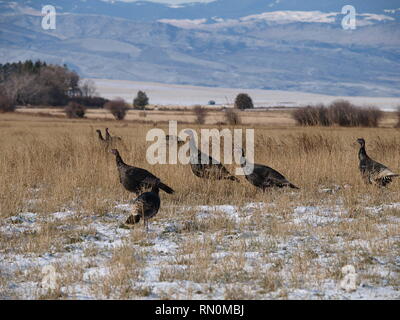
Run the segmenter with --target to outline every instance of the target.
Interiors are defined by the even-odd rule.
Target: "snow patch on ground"
[[[81,225],[72,226],[71,221],[78,214],[72,211],[62,211],[47,215],[42,215],[30,212],[22,213],[0,221],[0,237],[4,239],[38,233],[49,223],[56,223],[58,230],[67,230],[72,233],[57,245],[50,245],[44,252],[29,250],[22,252],[8,248],[0,251],[0,275],[5,286],[0,294],[1,299],[17,298],[33,299],[47,293],[41,286],[43,266],[53,265],[62,276],[66,273],[75,274],[76,279],[59,289],[65,299],[116,298],[111,291],[110,297],[103,296],[94,286],[99,286],[109,277],[118,272],[118,265],[112,263],[114,254],[120,249],[127,248],[137,254],[143,253],[144,260],[137,279],[131,280],[138,293],[136,299],[159,299],[168,296],[174,299],[224,299],[231,288],[239,288],[251,298],[273,299],[285,297],[291,299],[399,299],[399,288],[393,285],[393,277],[398,277],[400,268],[400,257],[386,257],[371,253],[377,240],[354,239],[347,242],[340,233],[332,240],[323,236],[305,233],[304,228],[321,228],[354,222],[342,205],[314,205],[293,207],[292,213],[284,217],[279,217],[275,204],[260,203],[246,203],[242,206],[228,205],[182,207],[178,210],[183,218],[177,222],[162,218],[162,214],[151,222],[149,234],[143,233],[143,239],[133,239],[133,230],[120,227],[130,209],[130,204],[118,204],[116,208],[120,213],[111,212],[104,215],[80,215]],[[361,281],[354,292],[348,293],[339,288],[338,280],[332,276],[316,282],[312,279],[323,269],[335,273],[336,268],[341,268],[338,256],[350,248],[355,252],[362,251],[369,263],[362,272],[386,281],[372,285],[367,281]],[[206,277],[199,282],[185,279],[190,269],[196,267],[185,262],[197,259],[193,253],[184,254],[182,245],[188,237],[192,237],[194,242],[210,241],[215,243],[214,251],[209,254],[209,268],[217,269],[225,264],[227,281],[213,282]],[[210,232],[196,231],[184,232],[185,214],[189,211],[194,214],[196,219],[203,220],[215,216],[228,218],[235,226],[233,232],[227,233],[223,230]],[[302,227],[288,236],[271,235],[268,230],[254,229],[251,224],[254,216],[260,219],[285,219],[285,226]],[[293,268],[298,257],[307,267],[307,274],[298,286],[291,288],[285,284],[298,270]],[[271,274],[282,280],[273,280],[269,290],[261,289],[258,278],[252,278],[256,273],[260,278]],[[400,208],[400,203],[392,203],[374,207],[366,207],[366,211],[377,214],[386,209]],[[184,277],[166,281],[162,273],[180,274]],[[399,237],[384,240],[393,246],[400,241]],[[357,263],[353,255],[346,263]],[[279,284],[274,290],[274,281]],[[245,248],[238,251],[238,247]],[[395,223],[400,223],[398,218]]]

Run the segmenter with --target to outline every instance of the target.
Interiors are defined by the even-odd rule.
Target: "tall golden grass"
[[[365,137],[370,156],[399,172],[400,150],[399,130],[390,128],[282,127],[256,126],[255,131],[256,145],[255,154],[256,162],[268,165],[283,173],[290,181],[299,186],[300,190],[271,190],[263,194],[241,177],[240,183],[228,181],[215,182],[195,178],[188,165],[149,165],[144,158],[148,144],[145,140],[146,131],[155,126],[130,122],[82,120],[71,120],[22,115],[0,114],[0,218],[5,225],[13,222],[4,218],[23,212],[30,211],[38,214],[37,227],[16,234],[0,233],[0,251],[11,254],[42,255],[50,251],[65,253],[72,244],[98,236],[98,230],[89,223],[96,217],[111,229],[119,225],[108,213],[117,211],[115,205],[135,197],[120,185],[114,158],[97,139],[95,129],[109,127],[112,134],[123,137],[123,143],[116,146],[127,163],[150,170],[177,191],[174,195],[161,194],[162,201],[159,214],[151,221],[163,230],[173,221],[175,231],[145,233],[141,226],[135,227],[123,240],[124,245],[108,250],[106,255],[101,255],[103,248],[90,241],[85,242],[82,261],[61,261],[55,266],[61,274],[60,289],[44,294],[40,290],[34,297],[45,299],[71,298],[61,288],[68,289],[82,284],[83,275],[89,268],[105,266],[112,270],[97,281],[86,283],[93,297],[129,299],[154,295],[155,288],[143,281],[143,267],[153,267],[154,243],[163,239],[177,244],[177,251],[172,255],[161,254],[159,282],[193,281],[201,286],[203,296],[213,297],[215,288],[223,289],[225,299],[250,299],[270,297],[269,293],[275,292],[277,298],[287,298],[293,289],[324,289],[327,281],[339,281],[342,277],[340,270],[346,264],[355,265],[361,282],[373,285],[400,287],[395,269],[399,209],[389,207],[377,213],[370,213],[365,207],[400,202],[399,179],[385,189],[364,185],[358,171],[356,138]],[[294,223],[293,209],[298,206],[324,206],[332,208],[338,205],[342,213],[336,222],[318,225]],[[40,283],[42,276],[40,267],[28,269],[16,269],[11,278],[0,275],[0,290],[5,296],[20,297],[18,292],[7,293],[11,289],[10,281],[17,283],[31,281]],[[229,204],[239,206],[238,215],[247,217],[247,209],[244,205],[250,202],[264,202],[268,207],[251,208],[251,219],[232,220],[221,209],[214,210],[204,219],[199,217],[199,208],[193,205]],[[158,297],[173,299],[198,297],[191,286],[182,290],[172,290],[165,286],[165,293],[156,290]],[[382,258],[389,270],[394,270],[390,275],[374,272],[374,257]],[[61,222],[52,220],[49,213],[70,209],[77,212]],[[254,261],[245,256],[249,252],[257,252],[261,256]],[[295,243],[282,254],[280,244]],[[197,130],[208,126],[180,125],[179,130],[189,126]],[[215,253],[230,253],[217,258]],[[231,165],[227,167],[232,173],[236,166]],[[228,128],[250,128],[245,125]],[[164,124],[160,128],[168,130]]]
[[[192,174],[189,166],[181,165],[149,165],[146,161],[146,150],[150,143],[145,141],[146,132],[155,126],[141,124],[83,120],[77,121],[24,116],[10,116],[2,115],[0,122],[0,179],[0,208],[1,216],[5,217],[27,210],[50,212],[66,208],[94,212],[107,212],[118,202],[125,201],[135,196],[125,190],[119,183],[114,156],[105,150],[98,140],[95,132],[97,128],[109,127],[114,134],[123,137],[123,144],[117,146],[126,163],[148,169],[177,191],[173,196],[162,194],[163,205],[178,204],[221,204],[226,203],[239,204],[251,201],[269,201],[281,199],[284,204],[286,197],[296,197],[305,202],[311,199],[322,197],[318,190],[321,186],[350,185],[351,189],[346,193],[346,197],[361,199],[363,194],[370,193],[371,187],[363,184],[358,171],[358,146],[354,140],[363,136],[367,142],[367,150],[372,157],[390,167],[395,171],[399,171],[400,155],[400,137],[397,129],[379,128],[324,128],[320,127],[306,128],[299,127],[279,128],[257,127],[255,131],[255,155],[257,163],[269,165],[284,174],[288,179],[302,189],[294,195],[283,191],[272,191],[264,194],[250,185],[243,177],[240,183],[225,181],[217,182],[199,179]],[[397,189],[400,182],[395,181],[388,189]],[[236,166],[231,164],[228,168],[233,173]],[[189,125],[195,129],[199,130],[199,125]],[[162,129],[168,130],[167,125],[161,125]],[[376,194],[380,191],[373,189]]]

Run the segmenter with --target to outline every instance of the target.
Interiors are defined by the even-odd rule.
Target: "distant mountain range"
[[[65,63],[85,77],[158,82],[209,86],[291,90],[338,95],[400,96],[400,8],[398,1],[376,1],[354,0],[350,2],[357,10],[357,30],[343,30],[341,9],[349,1],[311,0],[218,0],[208,3],[194,3],[176,6],[144,1],[134,2],[91,0],[68,0],[52,1],[57,10],[57,30],[45,30],[41,28],[41,8],[50,1],[21,0],[17,1],[0,1],[0,62],[30,59],[39,59],[54,63]]]

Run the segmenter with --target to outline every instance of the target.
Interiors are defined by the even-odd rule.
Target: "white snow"
[[[361,276],[355,292],[346,292],[339,287],[338,281],[328,277],[317,283],[313,281],[313,274],[338,266],[338,257],[346,247],[349,255],[348,263],[357,265],[357,252],[373,252],[371,246],[380,240],[355,239],[348,241],[338,234],[333,242],[322,235],[306,234],[304,230],[337,225],[353,221],[341,205],[320,204],[296,206],[289,215],[282,217],[277,213],[275,203],[245,203],[241,206],[227,205],[179,207],[179,216],[185,217],[185,212],[195,212],[196,219],[207,219],[211,216],[226,217],[236,225],[234,232],[227,234],[223,231],[182,233],[182,223],[163,219],[162,214],[150,223],[150,232],[140,241],[132,240],[132,230],[120,227],[129,210],[129,204],[118,204],[115,208],[126,213],[111,212],[104,215],[81,215],[82,224],[71,227],[78,235],[73,242],[63,242],[62,246],[50,246],[45,253],[21,252],[10,250],[0,251],[0,271],[7,288],[0,295],[2,299],[12,298],[33,299],[46,293],[41,286],[42,268],[48,265],[55,266],[61,277],[67,272],[77,272],[76,280],[59,288],[65,299],[85,299],[108,298],[93,289],[118,271],[119,266],[110,262],[116,250],[129,247],[135,253],[142,253],[145,260],[138,279],[132,279],[133,287],[144,292],[138,299],[158,299],[167,296],[174,299],[224,299],[228,289],[238,287],[249,294],[258,290],[257,279],[232,281],[237,277],[247,277],[251,274],[280,276],[282,289],[261,293],[260,297],[271,299],[280,298],[284,288],[288,299],[394,299],[399,297],[398,289],[389,283],[372,284]],[[228,283],[215,282],[205,278],[199,282],[179,279],[164,281],[161,277],[162,272],[185,275],[194,265],[182,263],[178,261],[197,261],[194,253],[181,253],[182,245],[188,237],[192,237],[194,242],[215,241],[215,249],[210,254],[210,270],[226,266]],[[0,237],[22,236],[28,232],[39,232],[45,223],[56,222],[60,230],[67,227],[76,214],[72,211],[62,211],[47,215],[37,214],[30,212],[22,213],[0,221]],[[364,269],[355,271],[362,275],[366,273],[382,279],[392,279],[398,276],[400,257],[381,256],[370,253],[370,263]],[[296,231],[289,236],[270,235],[268,230],[252,230],[251,219],[256,212],[259,218],[284,220],[285,225],[297,226]],[[307,258],[302,262],[309,265],[301,287],[289,287],[285,283],[291,279],[294,257],[305,253],[307,248],[313,252],[312,258]],[[364,209],[377,215],[384,209],[400,207],[400,203],[390,203]],[[399,237],[384,240],[390,244],[395,244]],[[237,251],[236,246],[244,247],[244,251]],[[400,224],[399,218],[393,222]],[[112,292],[110,298],[116,298]]]

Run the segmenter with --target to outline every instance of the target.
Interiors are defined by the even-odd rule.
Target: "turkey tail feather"
[[[158,185],[160,189],[161,189],[167,193],[169,194],[173,194],[175,191],[173,189],[166,185],[160,182]]]

